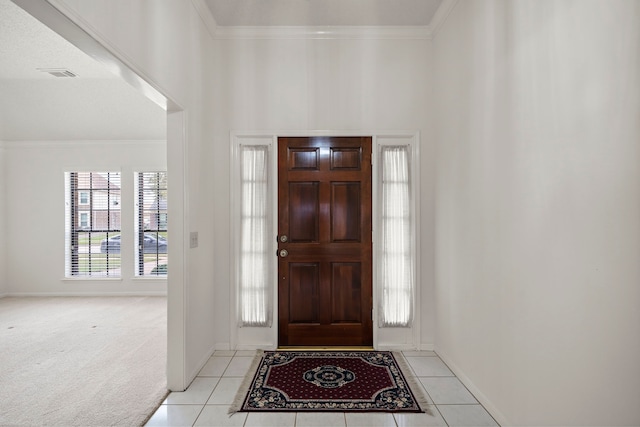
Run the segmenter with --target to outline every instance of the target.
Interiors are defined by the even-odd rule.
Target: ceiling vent
[[[58,69],[42,68],[38,68],[39,71],[47,73],[55,77],[77,77],[77,75],[70,71],[66,69]]]

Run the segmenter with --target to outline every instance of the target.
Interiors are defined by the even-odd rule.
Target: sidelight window
[[[410,145],[402,146],[381,146],[380,158],[381,218],[381,231],[379,275],[381,283],[381,298],[380,325],[384,327],[406,327],[411,326],[413,315],[414,276],[413,271],[413,220],[411,198]]]
[[[269,265],[273,256],[271,252],[269,214],[271,207],[269,192],[269,176],[268,171],[269,147],[264,145],[239,145],[240,171],[240,223],[239,266],[238,272],[239,284],[239,302],[238,307],[241,326],[271,326],[271,292],[269,284],[271,277]]]

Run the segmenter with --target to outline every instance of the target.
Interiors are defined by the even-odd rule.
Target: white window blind
[[[239,149],[240,159],[240,222],[239,297],[239,318],[241,326],[270,326],[272,320],[271,297],[269,257],[274,255],[269,252],[270,244],[270,227],[269,220],[270,204],[269,199],[268,152],[268,146],[241,145]]]
[[[65,174],[66,188],[65,240],[66,254],[66,261],[65,265],[66,277],[120,277],[120,247],[121,213],[120,205],[121,195],[121,179],[119,172],[69,172]]]
[[[167,172],[136,172],[136,193],[137,197],[136,204],[136,276],[166,276],[168,269],[167,212]]]
[[[406,327],[411,326],[413,314],[412,309],[412,300],[414,283],[412,260],[412,228],[413,222],[410,195],[410,146],[382,146],[380,159],[381,175],[381,212],[380,277],[382,288],[380,319],[380,327]]]

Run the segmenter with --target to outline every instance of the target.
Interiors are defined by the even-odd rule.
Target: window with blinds
[[[121,277],[120,233],[121,229],[121,177],[119,172],[69,172],[65,174],[66,188],[66,228],[66,261],[65,265],[66,277]]]
[[[167,219],[167,172],[137,172],[136,177],[136,193],[137,197],[136,204],[136,276],[166,276],[168,264]]]

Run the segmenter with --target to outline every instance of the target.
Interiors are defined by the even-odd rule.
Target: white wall
[[[135,202],[134,172],[166,170],[166,141],[116,141],[30,142],[21,141],[6,143],[5,153],[4,182],[9,183],[6,187],[6,246],[12,250],[7,251],[6,276],[6,292],[12,295],[123,294],[166,294],[166,279],[134,278],[134,265],[133,246]],[[65,188],[64,173],[75,171],[121,171],[121,207],[123,236],[131,236],[131,251],[123,250],[121,280],[65,280]]]
[[[6,280],[6,264],[5,260],[6,254],[6,230],[5,221],[6,197],[5,188],[6,184],[4,153],[4,143],[0,140],[0,236],[3,236],[0,239],[0,296],[5,295],[7,291]]]
[[[436,274],[437,322],[436,349],[504,425],[533,426],[640,425],[640,158],[640,2],[623,0],[481,1],[460,0],[434,40],[438,154]]]
[[[359,131],[366,134],[387,130],[421,131],[422,213],[421,259],[422,271],[421,291],[424,301],[419,306],[422,323],[420,344],[430,347],[433,343],[434,320],[433,285],[434,144],[431,135],[430,103],[431,79],[431,45],[430,40],[348,39],[266,38],[216,40],[219,57],[215,74],[215,117],[219,119],[215,134],[215,158],[230,159],[230,131],[263,131],[267,134],[275,134],[279,131],[298,131],[302,136],[311,131]],[[229,306],[232,288],[230,277],[230,252],[225,245],[215,247],[214,267],[219,284],[216,288],[216,342],[223,346],[232,341]],[[221,238],[230,234],[229,201],[229,163],[221,160],[215,168],[214,189],[219,201],[215,214],[215,235]],[[387,344],[413,342],[412,338],[403,336],[404,331],[381,338]],[[240,336],[239,345],[252,345]]]

